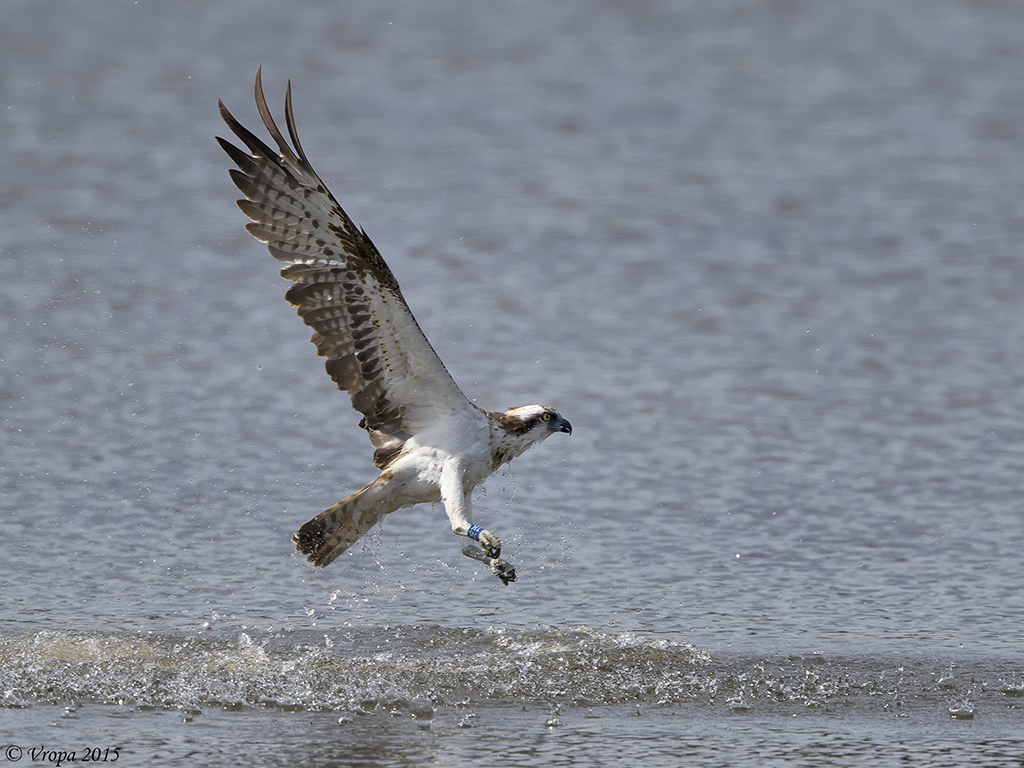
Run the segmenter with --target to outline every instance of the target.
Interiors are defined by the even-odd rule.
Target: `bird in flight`
[[[471,492],[501,466],[554,433],[571,433],[571,424],[548,405],[527,405],[496,412],[480,409],[463,394],[420,329],[401,292],[397,280],[365,232],[352,222],[311,166],[299,141],[292,109],[290,81],[286,90],[285,121],[291,144],[283,137],[267,106],[258,69],[254,89],[257,110],[278,151],[244,128],[219,101],[221,117],[250,153],[217,136],[217,141],[238,168],[229,170],[232,179],[244,196],[236,204],[252,221],[245,226],[250,234],[266,244],[272,256],[283,263],[280,276],[292,282],[285,297],[313,332],[311,339],[336,385],[350,395],[352,407],[363,416],[358,425],[368,433],[379,477],[302,525],[292,538],[298,550],[316,567],[329,565],[388,513],[420,503],[442,502],[464,554],[487,565],[505,585],[517,579],[515,568],[501,557],[500,538],[472,521]]]

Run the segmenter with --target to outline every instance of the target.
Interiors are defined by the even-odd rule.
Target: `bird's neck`
[[[489,442],[493,463],[494,470],[517,457],[539,441],[536,435],[530,431],[522,432],[512,429],[505,414],[498,412],[487,412],[489,431]]]

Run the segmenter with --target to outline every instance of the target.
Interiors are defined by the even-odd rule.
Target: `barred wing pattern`
[[[218,136],[218,142],[238,167],[229,174],[244,196],[237,205],[252,220],[245,228],[257,239],[266,243],[272,256],[285,263],[280,275],[293,282],[285,297],[314,332],[311,339],[320,355],[326,358],[326,370],[341,390],[349,392],[353,407],[364,416],[359,425],[368,431],[377,467],[383,469],[398,455],[407,439],[445,417],[476,410],[462,393],[423,334],[406,303],[395,277],[367,235],[352,222],[311,167],[298,139],[292,110],[290,82],[286,93],[285,114],[291,145],[286,141],[268,109],[258,71],[254,88],[257,106],[264,125],[279,148],[279,154],[241,125],[220,102],[221,117],[252,154],[250,155]]]

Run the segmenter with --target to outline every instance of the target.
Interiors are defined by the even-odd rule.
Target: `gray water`
[[[429,2],[92,2],[9,0],[0,31],[0,745],[21,748],[21,764],[55,764],[59,751],[118,748],[122,765],[863,765],[1021,765],[1024,760],[1024,516],[1020,499],[1024,466],[1024,5],[1008,2]],[[535,448],[489,482],[476,516],[500,535],[521,579],[507,588],[460,553],[440,506],[401,510],[325,571],[315,573],[291,548],[295,527],[373,477],[368,444],[285,300],[275,262],[244,232],[218,135],[217,97],[253,129],[252,78],[261,62],[270,103],[279,111],[289,77],[304,148],[336,196],[389,260],[420,323],[466,394],[486,408],[548,402],[573,422],[574,435]]]

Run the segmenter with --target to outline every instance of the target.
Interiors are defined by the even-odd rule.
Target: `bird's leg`
[[[480,545],[479,549],[468,543],[462,544],[462,550],[465,555],[490,565],[493,573],[506,585],[517,580],[517,575],[513,566],[500,558],[500,542],[497,536],[477,525],[470,524],[465,534],[468,539],[478,541]]]
[[[442,473],[441,496],[454,533],[461,538],[460,544],[463,554],[490,566],[493,573],[506,585],[517,580],[517,575],[513,566],[500,558],[501,548],[500,540],[495,534],[472,523],[471,501],[469,495],[464,493],[460,476],[446,467]]]
[[[493,574],[497,576],[506,585],[517,580],[515,568],[508,562],[500,559],[500,541],[497,536],[477,525],[473,525],[464,517],[458,524],[452,524],[453,531],[459,536],[468,539],[461,542],[461,549],[463,554],[490,566]],[[479,542],[478,547],[472,542]]]
[[[500,557],[501,551],[501,544],[499,538],[494,534],[478,525],[470,524],[464,535],[470,539],[478,542],[481,550],[485,553],[487,557],[494,558]]]

